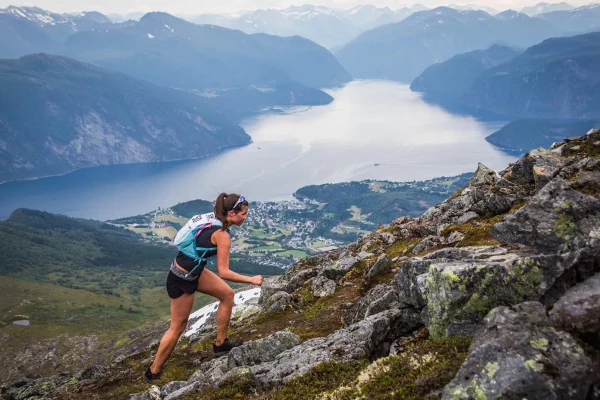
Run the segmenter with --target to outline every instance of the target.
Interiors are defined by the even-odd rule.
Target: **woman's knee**
[[[170,328],[174,331],[180,335],[184,331],[187,326],[188,322],[188,318],[184,320],[179,320],[173,321],[172,319],[171,323]]]
[[[233,304],[234,302],[235,292],[229,287],[227,287],[227,288],[222,295],[222,298],[219,299],[223,302],[224,302]]]

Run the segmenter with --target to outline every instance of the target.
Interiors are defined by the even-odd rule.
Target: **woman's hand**
[[[253,284],[251,285],[261,286],[263,281],[263,279],[262,275],[258,275],[250,278],[250,282],[249,283]]]

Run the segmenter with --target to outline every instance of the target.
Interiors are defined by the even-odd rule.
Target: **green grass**
[[[283,252],[277,253],[277,255],[282,256],[287,256],[291,255],[294,257],[299,258],[303,258],[308,256],[308,253],[305,252],[300,250],[288,250]]]

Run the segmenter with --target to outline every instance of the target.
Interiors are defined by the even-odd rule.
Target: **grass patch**
[[[411,239],[407,241],[403,241],[397,242],[387,248],[385,252],[390,258],[394,258],[398,256],[406,255],[423,239],[419,238]]]
[[[479,246],[490,245],[496,245],[500,244],[497,240],[493,239],[490,235],[491,228],[497,223],[504,221],[504,215],[500,215],[495,217],[479,220],[474,220],[465,224],[448,226],[442,233],[442,236],[447,236],[456,231],[463,233],[465,236],[461,241],[457,243],[455,247]]]
[[[300,250],[286,250],[288,251],[281,252],[276,255],[281,256],[288,256],[290,255],[296,258],[303,258],[308,256],[309,255],[305,252]]]
[[[439,391],[453,379],[468,353],[468,349],[471,342],[470,338],[455,337],[436,340],[417,340],[413,343],[407,345],[403,353],[382,359],[371,366],[369,373],[362,374],[364,381],[353,388],[341,391],[339,396],[331,398],[344,399],[367,398],[373,400],[395,398],[410,400],[439,398]]]
[[[304,375],[293,379],[289,382],[280,390],[272,395],[269,399],[292,400],[305,400],[318,399],[323,393],[347,384],[353,381],[362,368],[364,368],[369,362],[365,360],[361,360],[346,364],[332,361],[322,363]]]

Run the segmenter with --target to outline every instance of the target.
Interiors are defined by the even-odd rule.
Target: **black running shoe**
[[[235,347],[237,347],[243,344],[243,342],[233,342],[226,338],[224,342],[219,346],[215,344],[213,344],[213,352],[216,357],[223,355],[227,353]]]
[[[149,367],[144,374],[143,379],[148,383],[152,383],[152,382],[157,380],[160,379],[163,374],[163,372],[162,371],[156,374],[153,374],[150,369]]]

